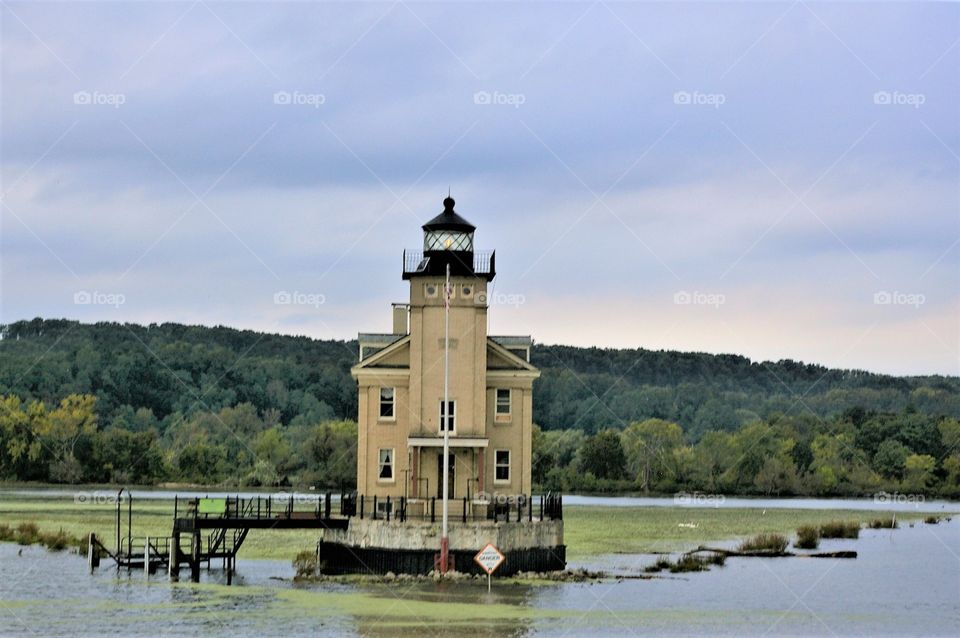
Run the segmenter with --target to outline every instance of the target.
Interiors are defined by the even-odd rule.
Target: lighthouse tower
[[[346,526],[323,529],[317,551],[327,573],[368,572],[444,573],[449,569],[480,573],[472,557],[491,543],[507,558],[496,574],[564,569],[565,561],[561,497],[531,494],[532,388],[540,373],[530,362],[531,337],[488,335],[489,288],[496,275],[494,252],[475,249],[475,226],[456,212],[453,198],[443,200],[443,211],[422,226],[422,248],[403,252],[402,278],[409,286],[408,300],[393,304],[391,332],[359,334],[359,361],[350,370],[358,385],[357,493],[343,496],[341,511],[349,518]]]
[[[415,499],[442,498],[442,449],[445,430],[449,431],[448,498],[484,507],[494,495],[530,495],[531,487],[532,382],[541,374],[529,361],[532,342],[530,336],[488,336],[488,287],[495,277],[495,252],[475,250],[475,226],[455,212],[455,201],[448,196],[441,213],[423,225],[423,250],[404,250],[402,278],[409,282],[409,302],[393,304],[393,331],[385,334],[359,334],[360,362],[351,370],[359,385],[357,492],[372,496]],[[448,379],[447,404],[443,404],[445,370]]]

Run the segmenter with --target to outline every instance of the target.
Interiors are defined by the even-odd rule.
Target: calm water
[[[496,582],[489,596],[484,583],[364,585],[326,584],[299,586],[290,582],[291,566],[285,561],[239,560],[235,587],[222,587],[219,571],[204,572],[202,584],[170,583],[161,575],[118,573],[107,564],[91,576],[83,557],[0,544],[0,634],[49,636],[266,635],[426,635],[464,632],[485,635],[780,635],[957,635],[960,624],[960,517],[948,522],[889,530],[864,530],[857,541],[823,541],[822,550],[857,549],[858,560],[734,558],[713,571],[652,580],[612,580],[597,584],[511,585]],[[616,555],[573,565],[633,574],[653,560],[647,555]],[[577,504],[651,505],[650,500],[589,499]],[[804,501],[807,507],[851,508],[851,501]],[[797,507],[798,501],[748,501],[756,507]]]

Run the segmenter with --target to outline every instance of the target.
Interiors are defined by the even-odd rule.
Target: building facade
[[[404,252],[402,278],[409,282],[409,302],[393,304],[391,332],[359,334],[359,362],[351,369],[359,390],[357,492],[368,497],[405,499],[410,508],[442,495],[443,449],[444,429],[450,429],[449,498],[486,508],[494,498],[531,495],[532,383],[541,373],[529,363],[532,341],[529,336],[488,336],[488,287],[495,277],[495,253],[474,250],[474,226],[454,212],[454,199],[447,197],[443,212],[423,226],[423,250]],[[445,305],[449,303],[449,402],[444,405]],[[445,281],[449,269],[451,284],[447,293]]]

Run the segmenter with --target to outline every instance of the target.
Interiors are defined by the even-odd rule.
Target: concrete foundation
[[[441,525],[424,521],[408,521],[402,522],[351,518],[347,530],[323,530],[318,546],[321,570],[327,573],[400,573],[425,574],[434,569],[434,559],[439,550]],[[493,543],[507,558],[495,574],[505,576],[521,571],[554,571],[565,569],[565,550],[562,520],[499,522],[487,521],[451,523],[449,530],[450,548],[457,572],[482,573],[479,567],[472,557],[488,543]]]

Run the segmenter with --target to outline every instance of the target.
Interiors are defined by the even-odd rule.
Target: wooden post
[[[150,557],[151,553],[150,544],[150,538],[148,535],[145,539],[144,552],[144,568],[145,578],[149,580],[150,566]]]
[[[121,515],[122,493],[122,488],[117,496],[116,519],[116,552],[119,557],[121,550]],[[118,562],[118,570],[119,568],[119,560]]]
[[[95,562],[98,555],[95,547],[96,537],[95,533],[90,533],[88,539],[88,569],[92,574],[96,566]]]
[[[132,539],[132,494],[128,489],[128,558],[132,560],[133,556]]]
[[[171,541],[168,558],[168,577],[173,581],[178,580],[179,570],[179,532],[174,532]]]
[[[199,582],[200,576],[200,536],[199,531],[194,531],[192,537],[191,560],[191,578],[192,582]]]

